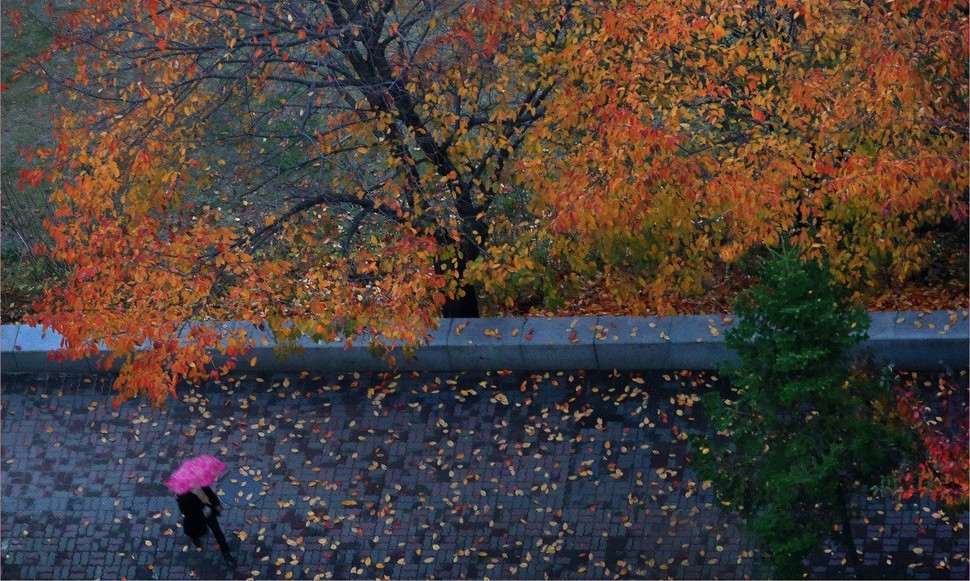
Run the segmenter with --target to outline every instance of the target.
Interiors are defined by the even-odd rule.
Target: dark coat
[[[177,500],[179,508],[183,515],[183,528],[185,533],[189,536],[195,538],[199,537],[205,534],[207,526],[205,515],[203,509],[205,505],[194,492],[190,492],[177,496]],[[216,495],[210,487],[203,487],[202,490],[209,499],[209,503],[218,512],[221,507],[221,503]]]

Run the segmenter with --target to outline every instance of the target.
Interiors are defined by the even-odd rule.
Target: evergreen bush
[[[710,480],[721,504],[742,514],[748,528],[756,534],[777,576],[790,578],[804,575],[803,560],[837,529],[850,564],[859,565],[851,527],[852,496],[878,484],[898,467],[911,444],[906,432],[882,420],[892,406],[891,389],[872,373],[852,364],[849,351],[865,339],[870,319],[865,311],[850,304],[847,292],[832,281],[829,270],[817,261],[805,261],[796,250],[784,249],[771,255],[763,267],[760,283],[742,295],[733,307],[739,320],[726,336],[727,345],[739,354],[740,364],[726,371],[734,390],[733,401],[712,393],[704,402],[717,435],[698,438],[693,445],[692,462],[703,479]]]

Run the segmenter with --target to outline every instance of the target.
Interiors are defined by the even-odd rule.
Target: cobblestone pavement
[[[717,380],[705,375],[551,374],[436,374],[238,377],[186,390],[163,411],[135,401],[113,411],[108,378],[4,377],[2,404],[2,577],[7,578],[378,578],[736,578],[768,574],[732,515],[717,508],[710,490],[684,469],[686,432],[702,425],[695,397]],[[888,577],[967,578],[967,517],[948,525],[932,507],[870,503],[855,524],[866,562]],[[203,453],[217,454],[232,468],[217,487],[227,507],[221,520],[240,562],[233,571],[224,567],[210,536],[204,552],[197,552],[181,531],[175,502],[161,483],[183,458]],[[812,572],[817,577],[844,577],[841,553],[833,546],[812,558]]]

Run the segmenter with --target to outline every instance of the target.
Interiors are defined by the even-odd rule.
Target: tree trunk
[[[838,490],[838,499],[840,504],[842,521],[841,525],[841,529],[842,542],[847,552],[847,559],[849,564],[857,568],[860,564],[854,539],[851,523],[851,514],[850,509],[845,492],[840,486]]]
[[[476,318],[480,317],[477,293],[473,285],[464,283],[464,276],[467,264],[480,257],[480,244],[484,243],[487,235],[487,229],[480,222],[468,218],[463,229],[463,238],[460,243],[458,261],[456,265],[458,282],[463,293],[463,297],[447,298],[442,310],[442,318]],[[440,273],[445,272],[445,266],[436,261],[435,270]],[[472,241],[478,238],[478,244]]]
[[[453,299],[447,299],[443,307],[442,317],[446,318],[479,318],[479,313],[478,300],[476,291],[474,285],[464,285],[462,288],[464,295]]]

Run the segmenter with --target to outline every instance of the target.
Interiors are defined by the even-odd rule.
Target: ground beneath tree
[[[684,467],[687,448],[683,433],[704,428],[696,395],[722,386],[708,374],[549,374],[375,374],[242,376],[185,390],[165,411],[132,401],[115,411],[111,409],[110,378],[4,377],[2,401],[2,576],[9,578],[475,578],[737,578],[769,575],[732,514],[719,510],[710,490]],[[855,526],[868,568],[863,575],[966,579],[967,516],[951,524],[933,506],[869,502]],[[218,454],[231,468],[217,487],[227,507],[221,520],[240,561],[236,571],[225,570],[210,538],[205,552],[197,553],[181,532],[176,503],[161,483],[183,458],[204,453]],[[812,558],[812,576],[834,578],[847,576],[838,548],[826,548]]]
[[[740,292],[754,284],[755,278],[738,276],[731,278],[721,278],[703,293],[695,296],[671,298],[665,310],[659,311],[648,296],[618,298],[611,295],[609,283],[602,281],[593,281],[578,295],[569,299],[554,309],[548,309],[535,305],[501,305],[487,304],[483,306],[483,316],[591,316],[595,315],[614,316],[643,316],[661,314],[694,314],[731,312],[733,303]],[[856,294],[852,299],[869,311],[912,311],[967,310],[970,303],[966,276],[958,276],[945,283],[931,284],[922,279],[882,290]]]

